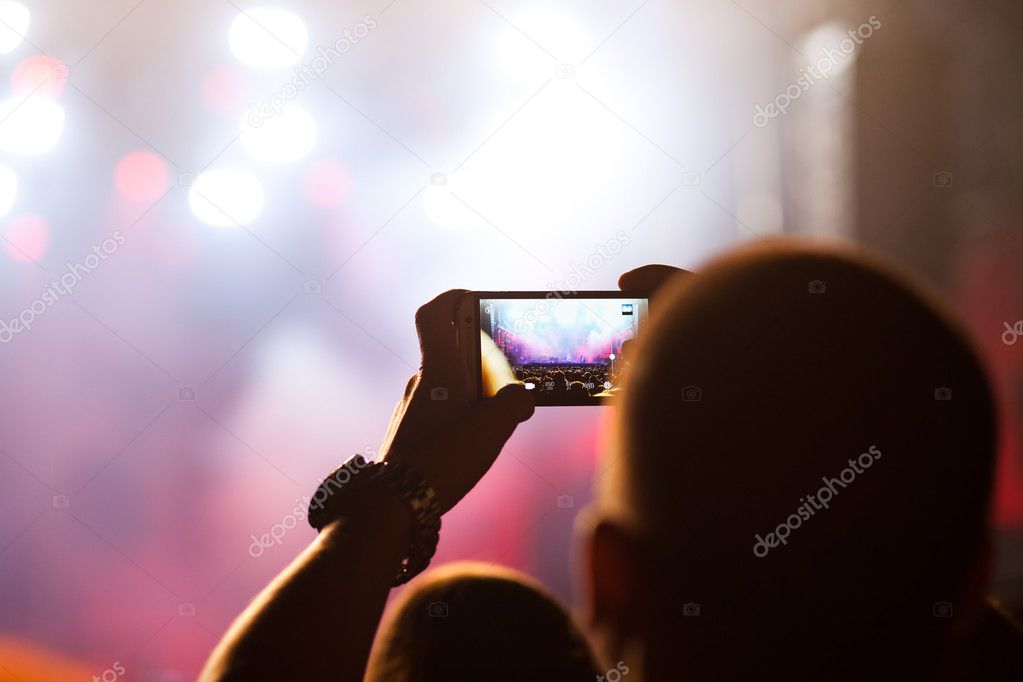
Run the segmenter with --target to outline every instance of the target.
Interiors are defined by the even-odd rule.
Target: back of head
[[[942,308],[884,265],[850,252],[775,241],[735,252],[671,288],[657,303],[652,323],[634,353],[619,417],[621,459],[601,504],[634,528],[651,550],[649,565],[664,597],[652,605],[648,626],[667,642],[679,642],[674,654],[694,671],[713,665],[742,675],[746,665],[800,668],[829,667],[831,679],[859,668],[876,670],[879,661],[893,656],[916,666],[949,635],[943,602],[958,615],[967,609],[956,603],[983,539],[995,444],[993,407],[985,377],[968,343]],[[699,616],[683,616],[683,602],[699,603]]]
[[[459,562],[431,571],[416,579],[391,607],[381,627],[371,659],[367,679],[391,682],[509,680],[589,681],[594,679],[595,666],[584,638],[565,609],[540,585],[525,575],[493,565]]]

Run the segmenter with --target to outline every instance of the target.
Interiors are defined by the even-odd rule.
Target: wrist
[[[405,464],[393,462],[369,462],[357,455],[337,469],[320,485],[310,502],[308,520],[311,526],[319,531],[336,521],[343,521],[337,527],[344,528],[355,526],[379,534],[382,517],[387,528],[408,539],[402,561],[394,579],[394,585],[402,585],[427,567],[436,549],[441,525],[439,507],[435,490],[416,470]]]
[[[340,532],[347,533],[360,532],[392,538],[399,542],[403,548],[408,547],[413,538],[414,520],[401,496],[389,488],[382,486],[372,490],[362,490],[353,492],[349,504],[321,529],[321,533],[329,533],[333,538]]]

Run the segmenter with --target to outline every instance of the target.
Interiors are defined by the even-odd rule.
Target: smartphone
[[[610,403],[620,390],[622,378],[629,364],[634,338],[648,320],[648,298],[637,294],[614,291],[554,292],[545,291],[519,292],[474,291],[466,293],[459,305],[459,345],[470,373],[472,398],[477,399],[491,396],[506,384],[521,381],[532,392],[537,406],[598,405]]]

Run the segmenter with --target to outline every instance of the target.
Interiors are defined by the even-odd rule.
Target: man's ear
[[[617,660],[627,643],[641,633],[648,611],[646,596],[650,583],[646,578],[643,564],[644,552],[633,537],[619,525],[606,519],[594,519],[589,522],[583,560],[586,574],[584,584],[589,624],[607,658]]]

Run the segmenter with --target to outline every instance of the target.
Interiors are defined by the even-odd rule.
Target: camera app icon
[[[196,612],[196,608],[195,604],[186,602],[179,604],[178,611],[179,616],[183,616],[188,617],[195,616]]]
[[[323,290],[322,282],[318,280],[312,279],[304,282],[303,289],[305,294],[321,294]]]
[[[939,171],[934,174],[934,185],[940,187],[950,187],[953,183],[953,177],[951,173],[946,171]]]
[[[702,185],[702,176],[697,171],[686,171],[682,176],[682,185],[689,187],[697,187]]]
[[[561,495],[557,497],[557,508],[574,508],[574,497],[569,495]]]
[[[808,292],[812,294],[822,294],[826,292],[826,283],[822,280],[813,280],[808,283]]]
[[[62,509],[69,508],[70,504],[70,497],[66,495],[54,495],[52,498],[52,507],[58,509]]]
[[[690,402],[697,402],[702,400],[702,389],[698,386],[691,385],[689,386],[685,386],[682,390],[682,395],[683,401]]]
[[[447,603],[439,601],[433,602],[428,605],[428,613],[430,617],[439,618],[444,618],[449,616],[449,607]]]
[[[184,401],[194,401],[196,397],[195,391],[190,387],[185,387],[180,389],[179,394],[179,400]]]
[[[953,614],[953,608],[950,602],[941,601],[933,603],[933,616],[937,618],[951,618]]]
[[[934,392],[934,399],[937,401],[950,401],[952,398],[952,393],[950,388],[946,387],[937,387]]]
[[[684,617],[692,617],[699,616],[701,612],[701,608],[699,603],[688,602],[684,604],[682,609]]]
[[[431,400],[438,401],[446,401],[448,398],[448,390],[444,387],[433,387],[430,392]]]
[[[556,77],[560,79],[570,79],[575,77],[575,69],[573,65],[569,64],[559,64],[556,68]]]

